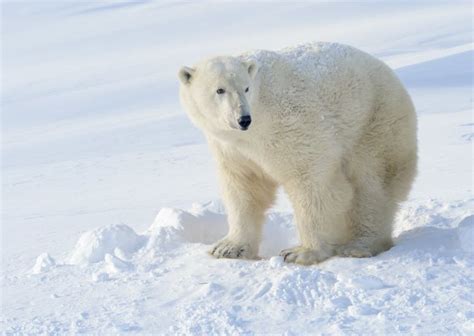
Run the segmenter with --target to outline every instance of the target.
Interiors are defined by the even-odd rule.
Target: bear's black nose
[[[238,122],[241,127],[242,130],[246,130],[251,123],[251,116],[247,115],[245,116],[243,116],[238,119]]]

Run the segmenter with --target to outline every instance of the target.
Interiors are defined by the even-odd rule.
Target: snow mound
[[[149,238],[146,249],[165,250],[175,248],[181,244],[186,243],[191,243],[212,244],[224,237],[228,230],[227,216],[223,213],[223,209],[221,205],[214,202],[210,202],[203,205],[194,204],[191,210],[187,211],[181,209],[169,208],[162,208],[145,234]],[[284,214],[275,212],[268,214],[266,222],[264,226],[263,241],[260,250],[260,256],[270,257],[277,254],[284,248],[297,243],[296,228],[293,223],[293,216],[290,214]]]
[[[227,220],[225,215],[210,210],[220,211],[220,205],[211,202],[204,205],[194,205],[190,211],[170,208],[161,209],[151,226],[142,234],[138,234],[130,227],[126,225],[111,225],[88,231],[81,235],[69,257],[68,263],[76,265],[81,264],[90,264],[104,261],[107,273],[117,273],[133,269],[133,265],[125,261],[132,257],[134,253],[142,249],[146,252],[164,252],[176,248],[185,243],[198,243],[209,244],[223,237],[227,231]]]
[[[110,254],[106,254],[104,259],[105,259],[107,273],[111,274],[112,273],[116,273],[132,271],[134,268],[132,264],[121,259],[115,256]]]
[[[471,216],[466,217],[459,223],[458,230],[458,236],[460,243],[461,248],[467,253],[474,254],[474,215],[469,215]]]
[[[174,248],[183,243],[191,243],[212,244],[224,237],[228,230],[227,216],[223,213],[223,209],[221,205],[214,202],[212,202],[202,205],[194,204],[191,210],[187,211],[179,209],[168,208],[164,208],[159,212],[154,221],[146,233],[149,237],[147,245],[147,249],[154,249],[161,250]],[[296,229],[292,222],[294,217],[290,214],[270,213],[264,227],[263,240],[260,250],[260,256],[269,257],[278,254],[280,250],[289,246],[297,244],[296,235]]]
[[[434,199],[423,200],[425,201],[404,205],[397,216],[394,228],[394,236],[397,236],[404,232],[408,231],[415,228],[420,228],[430,226],[440,228],[455,228],[457,223],[459,223],[459,218],[464,218],[474,206],[474,198],[461,201],[452,201],[448,203]]]
[[[56,261],[47,253],[44,253],[37,257],[37,258],[34,266],[31,271],[31,273],[35,274],[39,274],[48,271],[56,265]]]
[[[89,264],[99,262],[104,260],[106,254],[113,254],[117,248],[126,253],[133,253],[143,246],[144,238],[143,236],[139,235],[131,228],[125,225],[119,224],[121,225],[111,225],[95,229],[82,234],[73,250],[69,259],[69,264]]]
[[[194,243],[200,243],[209,244],[224,236],[227,231],[227,220],[225,215],[213,212],[205,208],[198,205],[194,205],[190,212],[185,211],[180,209],[166,208],[161,209],[148,231],[152,242],[160,238],[165,234],[171,237],[177,236],[183,241]]]

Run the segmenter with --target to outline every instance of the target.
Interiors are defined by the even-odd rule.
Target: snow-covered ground
[[[473,79],[472,8],[470,2],[366,2],[314,3],[137,1],[131,2],[6,2],[2,3],[2,144],[1,303],[0,332],[8,334],[250,334],[273,333],[277,334],[472,335],[474,331],[474,199],[472,181],[474,123],[472,117]],[[236,53],[251,49],[276,49],[313,40],[337,41],[350,44],[379,56],[395,69],[412,94],[419,116],[420,172],[409,200],[403,206],[395,227],[396,245],[391,250],[369,259],[334,258],[311,267],[282,264],[278,251],[297,242],[291,209],[283,193],[268,216],[260,261],[216,260],[206,254],[210,244],[226,232],[226,218],[219,197],[212,159],[202,136],[190,123],[178,103],[176,72],[181,67],[209,55]]]

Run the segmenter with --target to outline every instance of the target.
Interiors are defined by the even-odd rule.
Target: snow
[[[460,245],[464,252],[470,254],[474,254],[474,216],[472,215],[465,218],[459,223],[458,230],[458,237]]]
[[[2,5],[2,186],[1,301],[0,330],[6,334],[263,334],[379,334],[468,335],[474,333],[474,200],[472,186],[472,140],[474,132],[472,117],[472,10],[469,2],[421,2],[269,3],[265,2],[179,3],[171,1],[101,2],[64,2],[7,2]],[[192,126],[179,105],[176,73],[181,65],[191,65],[203,57],[261,49],[275,50],[316,40],[346,43],[373,53],[394,67],[415,101],[419,120],[420,171],[409,200],[403,204],[395,225],[395,247],[369,259],[333,258],[316,266],[304,267],[284,263],[278,252],[298,243],[291,207],[283,192],[268,214],[260,254],[262,258],[256,261],[213,259],[207,253],[212,243],[227,233],[226,213],[219,199],[214,165],[202,134]]]
[[[110,225],[105,227],[101,227],[85,233],[81,235],[69,259],[69,264],[87,264],[102,261],[108,256],[116,250],[132,253],[141,247],[142,237],[136,234],[133,229],[125,225]]]
[[[44,253],[37,257],[35,264],[31,270],[32,274],[38,274],[49,271],[52,268],[56,265],[56,261],[47,253]]]

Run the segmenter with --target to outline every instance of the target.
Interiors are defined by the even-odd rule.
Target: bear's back
[[[240,58],[247,61],[250,60],[257,62],[261,72],[265,73],[269,72],[274,73],[276,69],[280,68],[290,72],[297,77],[309,77],[315,80],[321,79],[335,72],[341,73],[350,68],[356,68],[360,62],[366,63],[374,60],[377,62],[375,58],[357,49],[347,45],[337,43],[321,42],[314,42],[286,48],[278,51],[257,50],[242,54]]]

